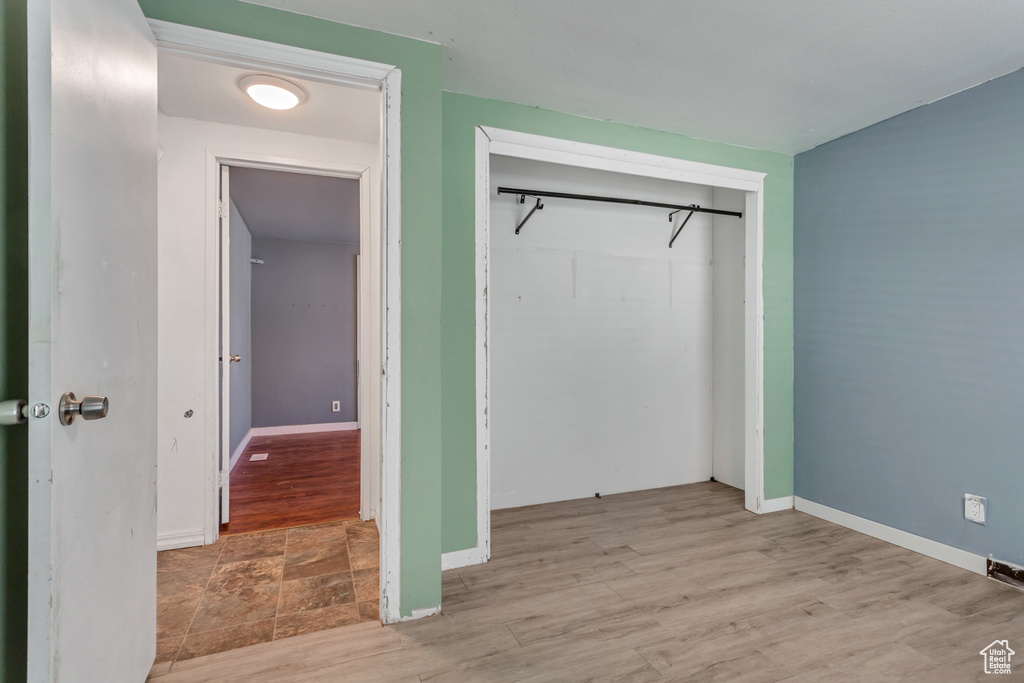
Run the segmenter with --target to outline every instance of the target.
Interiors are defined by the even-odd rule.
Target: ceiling
[[[160,50],[158,58],[159,109],[167,115],[201,120],[371,143],[377,143],[380,129],[380,92],[288,77],[291,81],[301,86],[308,95],[307,101],[292,110],[276,111],[257,105],[238,87],[238,80],[254,72]]]
[[[258,4],[438,43],[443,47],[443,85],[446,90],[767,150],[794,154],[924,104],[1024,67],[1024,2],[1013,0],[559,0],[245,0]]]
[[[359,180],[252,168],[232,167],[230,173],[230,197],[254,239],[261,238],[359,243]]]

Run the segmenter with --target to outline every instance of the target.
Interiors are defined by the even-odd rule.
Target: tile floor
[[[361,622],[379,620],[379,539],[375,523],[355,519],[319,525],[224,537],[212,545],[159,552],[158,557],[157,653],[155,667],[258,643]]]

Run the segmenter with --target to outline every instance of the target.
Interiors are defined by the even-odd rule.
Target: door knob
[[[108,399],[103,396],[86,396],[79,402],[73,392],[67,392],[62,396],[59,406],[59,414],[61,423],[65,425],[71,425],[76,417],[80,415],[84,420],[97,420],[107,416],[109,405]]]
[[[230,362],[240,362],[242,357],[238,354],[233,354],[229,356],[230,360]]]

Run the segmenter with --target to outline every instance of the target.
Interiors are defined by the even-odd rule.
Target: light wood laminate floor
[[[721,484],[708,483],[494,512],[492,516],[492,560],[486,564],[442,573],[443,615],[395,625],[360,624],[176,663],[160,683],[204,681],[345,682],[642,681],[722,681],[812,683],[827,681],[917,681],[933,683],[986,680],[979,651],[994,640],[1008,639],[1011,647],[1024,653],[1024,592],[793,510],[760,516],[742,510],[742,493]],[[1002,680],[1024,679],[1024,654],[1012,674]]]

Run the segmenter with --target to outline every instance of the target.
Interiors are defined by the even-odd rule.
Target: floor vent
[[[990,559],[987,560],[987,576],[1018,588],[1024,590],[1024,568]]]
[[[252,454],[249,460],[252,461],[258,461],[267,460],[269,453],[255,453],[257,454]]]

